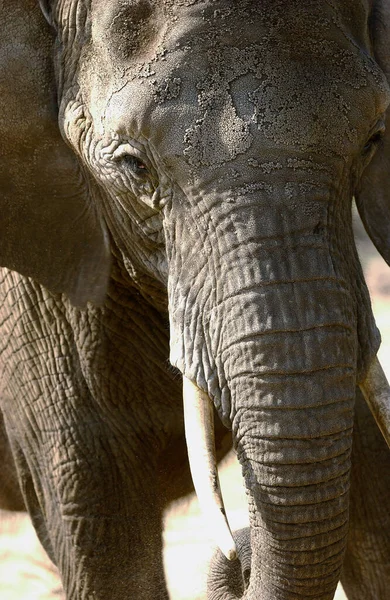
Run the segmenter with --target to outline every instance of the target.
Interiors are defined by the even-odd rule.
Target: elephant
[[[390,4],[383,0],[87,0],[2,0],[1,73],[0,325],[2,450],[9,464],[7,485],[1,485],[3,505],[25,506],[46,551],[58,568],[68,600],[168,599],[162,564],[162,512],[167,503],[191,489],[185,434],[193,480],[219,548],[209,570],[208,600],[285,600],[332,600],[340,577],[350,600],[384,600],[390,588],[390,519],[386,502],[390,489],[388,385],[376,357],[380,342],[353,237],[351,208],[354,197],[363,223],[380,254],[390,264],[390,134],[386,130],[390,98]],[[216,465],[232,443],[240,462],[249,505],[250,529],[233,535],[225,518]]]

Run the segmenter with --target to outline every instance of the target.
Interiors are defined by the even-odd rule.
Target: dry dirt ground
[[[0,511],[0,600],[45,600],[63,598],[55,568],[50,563],[38,542],[28,519],[25,515],[11,514]],[[166,514],[164,538],[165,542],[165,562],[168,583],[172,600],[204,600],[208,560],[213,550],[213,543],[207,534],[207,526],[203,520],[194,497],[178,503]],[[390,270],[378,255],[358,226],[357,232],[359,251],[372,297],[377,323],[382,333],[383,342],[380,352],[381,361],[390,378]],[[220,470],[221,481],[230,522],[234,529],[247,525],[246,501],[241,479],[240,470],[235,457],[231,455],[225,461]],[[340,585],[335,600],[342,600],[346,598]]]

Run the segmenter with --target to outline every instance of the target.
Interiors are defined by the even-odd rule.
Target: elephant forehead
[[[387,103],[387,87],[383,76],[364,48],[363,20],[369,18],[359,2],[359,17],[352,33],[348,21],[332,4],[315,1],[303,3],[278,1],[270,2],[156,2],[115,0],[104,12],[98,0],[93,0],[104,15],[98,29],[105,27],[110,33],[104,46],[109,48],[115,64],[107,76],[111,93],[102,95],[110,100],[104,111],[107,126],[116,130],[142,131],[149,139],[151,135],[157,147],[164,141],[164,157],[171,153],[183,156],[194,167],[222,164],[249,150],[256,139],[261,146],[293,146],[303,151],[321,150],[343,156],[364,137],[361,124],[369,124]]]
[[[208,66],[193,84],[197,90],[197,109],[192,123],[188,125],[183,136],[184,152],[192,166],[220,164],[248,150],[256,139],[263,150],[270,146],[293,147],[305,152],[315,150],[344,156],[360,142],[363,127],[371,124],[377,114],[378,94],[381,90],[387,100],[386,86],[379,71],[375,71],[370,60],[354,48],[346,49],[332,40],[323,40],[321,46],[314,40],[304,39],[291,46],[281,42],[274,45],[269,40],[243,48],[214,48],[209,50]]]

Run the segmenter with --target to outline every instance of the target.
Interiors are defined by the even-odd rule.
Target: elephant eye
[[[384,133],[384,129],[382,129],[375,132],[366,143],[363,148],[362,152],[363,156],[367,155],[368,154],[379,145],[383,140]]]
[[[128,168],[136,175],[140,176],[148,174],[148,169],[144,163],[137,157],[132,155],[127,154],[121,157],[121,161],[124,166]]]

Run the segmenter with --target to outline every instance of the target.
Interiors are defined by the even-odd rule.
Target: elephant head
[[[109,272],[109,244],[146,300],[159,308],[167,297],[170,325],[170,361],[183,374],[189,436],[195,421],[202,423],[194,440],[203,439],[204,448],[190,446],[191,461],[203,456],[203,466],[193,468],[204,497],[218,498],[213,508],[223,550],[232,559],[236,551],[228,530],[218,521],[221,508],[210,439],[203,429],[209,418],[211,399],[223,423],[231,429],[249,499],[251,562],[247,586],[218,585],[218,563],[209,597],[231,599],[239,588],[248,600],[279,598],[332,598],[339,578],[348,527],[348,497],[355,386],[361,384],[377,407],[377,377],[371,385],[379,339],[352,234],[351,206],[354,195],[368,233],[385,259],[390,262],[388,161],[390,157],[390,136],[385,130],[390,94],[387,78],[390,11],[382,0],[287,1],[177,0],[47,0],[41,4],[49,24],[44,35],[55,38],[53,61],[43,46],[40,95],[27,132],[14,131],[15,139],[37,140],[32,159],[23,164],[28,145],[20,146],[13,163],[16,182],[1,209],[0,263],[34,278],[54,292],[64,292],[77,304],[103,301]],[[29,173],[33,169],[43,172],[40,187],[30,188]],[[57,94],[59,131],[53,121]],[[246,535],[240,551],[248,562]]]

